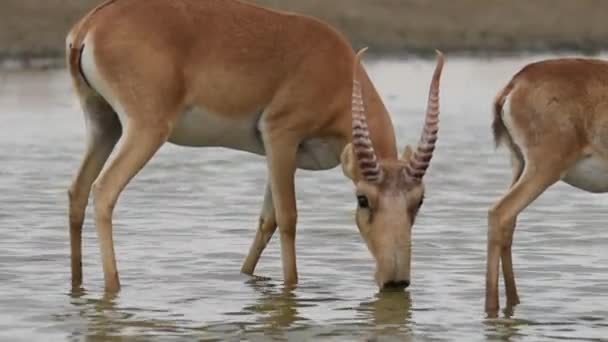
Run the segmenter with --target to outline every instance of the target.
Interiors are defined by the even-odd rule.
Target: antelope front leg
[[[285,284],[294,285],[298,282],[296,259],[295,239],[297,219],[297,214],[294,179],[295,175],[297,151],[299,142],[293,138],[291,130],[281,126],[277,127],[267,123],[262,135],[266,152],[270,179],[271,193],[276,215],[276,219],[280,232],[282,265]]]
[[[259,221],[259,225],[248,255],[242,266],[241,272],[248,275],[252,275],[261,256],[268,243],[276,230],[277,226],[270,184],[267,184],[265,191],[264,201]]]
[[[110,293],[119,292],[120,284],[117,268],[113,240],[113,233],[112,214],[119,195],[128,183],[141,169],[166,140],[169,134],[169,125],[149,126],[128,122],[124,141],[115,158],[108,167],[93,184],[97,231],[100,244],[106,291]]]

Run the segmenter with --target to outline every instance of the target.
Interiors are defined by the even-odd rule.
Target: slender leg
[[[540,164],[542,165],[526,165],[522,176],[503,198],[489,211],[488,220],[487,272],[486,275],[486,311],[489,316],[496,317],[499,308],[498,299],[498,292],[499,264],[501,253],[509,235],[513,236],[510,231],[511,225],[519,213],[531,203],[550,186],[559,180],[561,168],[550,165]]]
[[[241,272],[248,275],[252,275],[261,256],[268,243],[276,230],[277,226],[270,184],[267,184],[265,191],[264,201],[259,221],[258,229],[248,255],[242,267]]]
[[[513,236],[516,224],[516,218],[513,218],[509,223],[505,225],[506,227],[504,246],[502,247],[501,256],[503,274],[507,301],[507,308],[512,308],[520,303],[516,285],[512,259],[512,248]]]
[[[267,155],[267,159],[270,177],[271,191],[276,215],[276,219],[280,232],[281,248],[284,282],[288,285],[297,285],[298,279],[296,261],[295,239],[297,219],[297,212],[294,180],[296,168],[296,161],[298,142],[293,140],[289,135],[289,130],[283,127],[267,128],[262,134]]]
[[[93,184],[93,190],[95,205],[97,231],[100,244],[106,291],[110,293],[119,291],[120,285],[115,256],[112,231],[112,213],[118,198],[121,192],[132,178],[138,173],[167,139],[169,135],[169,125],[161,123],[155,126],[147,125],[138,125],[137,122],[130,121],[127,126],[124,142],[120,148],[116,157]]]
[[[507,307],[511,308],[519,304],[519,296],[518,296],[513,268],[512,255],[512,248],[513,236],[516,224],[517,217],[515,216],[507,225],[507,233],[506,231],[507,238],[501,252],[501,257],[507,302]],[[524,168],[524,164],[523,159],[514,152],[512,154],[513,180],[512,178],[511,188],[513,188],[521,176]]]
[[[82,283],[82,228],[85,216],[85,212],[92,184],[101,171],[122,133],[121,125],[116,115],[108,105],[99,104],[95,105],[82,106],[87,119],[88,144],[82,161],[77,174],[68,191],[69,203],[69,211],[72,288],[78,288]]]

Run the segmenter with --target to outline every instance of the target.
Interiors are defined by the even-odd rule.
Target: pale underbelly
[[[592,155],[581,159],[568,170],[567,170],[562,179],[566,183],[583,190],[594,193],[603,193],[608,192],[608,160],[602,158],[596,155]]]
[[[177,145],[195,147],[220,147],[253,153],[265,157],[266,153],[259,127],[260,113],[236,118],[227,118],[201,109],[194,109],[183,113],[177,122],[168,141]],[[297,168],[312,170],[320,170],[331,169],[339,164],[340,147],[337,141],[327,139],[314,138],[301,142],[297,156]]]

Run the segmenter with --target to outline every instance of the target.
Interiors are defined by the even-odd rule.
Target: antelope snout
[[[376,275],[376,281],[380,289],[406,289],[410,284],[410,262],[409,253],[405,252],[391,254],[378,260]]]
[[[371,234],[367,237],[368,246],[376,262],[376,267],[374,279],[380,290],[385,289],[405,289],[410,285],[411,247],[410,231],[405,223],[401,224],[394,224],[387,224],[382,227],[374,229]]]

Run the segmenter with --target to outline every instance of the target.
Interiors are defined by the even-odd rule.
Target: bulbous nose
[[[407,288],[410,284],[410,281],[408,280],[401,280],[397,281],[389,281],[384,283],[383,286],[384,289],[403,289]]]

